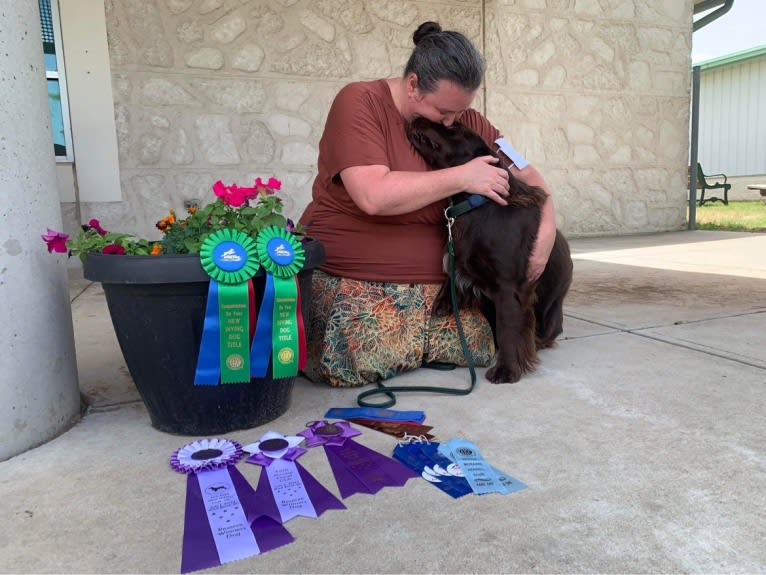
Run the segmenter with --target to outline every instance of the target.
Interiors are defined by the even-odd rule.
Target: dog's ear
[[[422,132],[417,130],[409,130],[409,138],[415,147],[422,149],[427,147],[433,149],[438,150],[439,148],[438,144],[432,139],[427,136]]]
[[[417,127],[412,127],[409,131],[408,135],[411,142],[418,151],[422,154],[430,150],[437,152],[441,152],[441,145],[433,138],[426,134],[424,130],[417,129]]]
[[[435,151],[440,151],[441,149],[441,145],[435,140],[430,138],[424,137],[425,140],[430,147]]]

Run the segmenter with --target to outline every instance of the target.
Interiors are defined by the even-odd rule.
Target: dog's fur
[[[526,279],[528,260],[535,241],[546,196],[541,188],[526,185],[509,173],[510,196],[506,207],[489,200],[482,206],[456,218],[452,228],[455,262],[456,285],[460,307],[474,306],[482,310],[492,327],[498,352],[495,364],[485,375],[493,383],[516,382],[526,373],[533,371],[538,361],[537,350],[554,346],[556,337],[562,332],[564,298],[571,284],[573,267],[568,243],[558,229],[554,246],[544,272],[537,282],[530,284]],[[409,124],[408,136],[414,147],[434,169],[461,165],[479,156],[498,156],[477,133],[458,123],[449,127],[419,117]],[[434,314],[451,313],[452,307],[449,289],[445,286],[435,301]],[[452,197],[455,204],[467,198],[467,192]]]

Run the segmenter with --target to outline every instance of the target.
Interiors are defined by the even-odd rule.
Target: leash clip
[[[444,209],[444,215],[447,222],[448,237],[448,241],[452,243],[452,226],[455,222],[455,218],[449,216],[449,211],[452,206]]]

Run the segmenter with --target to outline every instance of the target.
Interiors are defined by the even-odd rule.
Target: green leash
[[[376,382],[377,387],[360,393],[357,397],[357,402],[360,407],[390,408],[396,404],[396,393],[409,392],[425,392],[461,396],[470,394],[474,389],[476,382],[476,376],[472,356],[466,341],[458,308],[455,275],[455,258],[451,228],[455,219],[448,213],[449,207],[445,212],[448,229],[448,239],[447,246],[449,257],[449,275],[451,299],[458,333],[462,349],[470,372],[471,382],[469,388],[447,388],[428,386],[386,386],[380,381]],[[423,366],[435,369],[450,369],[455,367],[445,363],[434,362]],[[388,399],[381,403],[371,403],[364,400],[375,395],[385,395]]]

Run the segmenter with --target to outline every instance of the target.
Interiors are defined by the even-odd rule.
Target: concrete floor
[[[440,440],[463,436],[475,442],[489,462],[529,485],[527,489],[508,495],[467,496],[455,501],[425,481],[412,479],[406,486],[348,498],[346,511],[329,511],[317,520],[298,518],[286,523],[296,542],[273,551],[211,570],[222,573],[559,573],[766,573],[766,235],[698,231],[629,237],[574,240],[575,280],[566,304],[565,331],[557,349],[543,351],[539,370],[515,385],[493,386],[482,379],[471,396],[401,395],[396,409],[423,409]],[[81,389],[92,406],[77,426],[48,443],[0,464],[0,571],[4,573],[179,573],[186,478],[169,470],[168,455],[193,439],[154,431],[123,362],[99,285],[73,280],[72,295]],[[331,389],[298,379],[288,413],[267,425],[226,435],[244,444],[256,441],[267,428],[293,435],[332,406],[354,406],[357,390]],[[468,385],[468,371],[419,370],[396,378],[391,384]],[[310,450],[300,462],[334,493],[338,493],[322,451]],[[370,429],[358,441],[389,454],[396,440]],[[240,463],[239,470],[255,485],[259,469]]]

